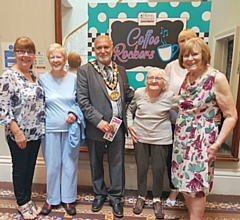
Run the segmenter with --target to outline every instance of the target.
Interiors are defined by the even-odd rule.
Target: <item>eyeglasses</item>
[[[30,50],[31,51],[25,50],[16,50],[15,52],[19,55],[25,55],[27,53],[29,56],[34,55],[34,52]]]
[[[155,79],[155,81],[159,81],[163,79],[163,77],[158,77],[151,76],[147,77],[147,80],[152,81]]]

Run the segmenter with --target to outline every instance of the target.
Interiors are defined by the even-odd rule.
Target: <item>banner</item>
[[[208,44],[211,10],[211,2],[155,2],[143,3],[131,2],[129,3],[89,3],[88,6],[88,60],[95,59],[94,46],[94,41],[97,36],[103,34],[108,35],[112,38],[114,45],[113,59],[116,63],[125,67],[127,71],[128,78],[131,86],[136,88],[145,86],[145,76],[150,67],[156,67],[163,68],[170,62],[178,58],[179,48],[177,41],[178,35],[180,31],[187,28],[192,30]]]

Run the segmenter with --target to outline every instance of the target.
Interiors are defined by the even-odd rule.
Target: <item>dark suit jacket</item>
[[[84,115],[86,119],[86,134],[87,138],[97,141],[104,141],[103,137],[104,133],[96,127],[102,119],[106,121],[110,122],[112,115],[112,107],[107,90],[105,83],[102,77],[94,68],[90,63],[88,63],[78,68],[77,79],[78,86],[77,87],[77,96],[79,104]],[[123,123],[125,127],[125,132],[127,132],[126,105],[133,99],[134,92],[129,86],[127,75],[124,67],[118,65],[119,74],[118,75],[118,80],[120,88],[121,97],[122,105],[122,115]]]

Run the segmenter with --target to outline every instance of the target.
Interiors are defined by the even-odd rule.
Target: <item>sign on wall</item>
[[[14,51],[14,46],[13,48],[14,43],[12,42],[1,42],[2,58],[3,70],[9,69],[15,62]]]
[[[143,71],[150,67],[157,67],[164,68],[167,63],[172,60],[177,58],[179,49],[177,42],[177,37],[180,31],[186,27],[186,18],[170,19],[156,19],[155,13],[151,15],[151,20],[149,19],[142,23],[142,19],[110,19],[109,22],[110,24],[109,33],[112,39],[114,45],[113,60],[117,63],[124,66],[129,71],[133,69],[139,71]],[[151,14],[141,13],[145,17],[150,17]],[[157,22],[153,22],[154,19]],[[148,24],[151,22],[153,24]]]
[[[95,59],[93,44],[96,37],[101,34],[109,35],[113,39],[114,47],[113,60],[126,68],[130,84],[135,88],[145,86],[145,76],[148,69],[152,67],[157,67],[164,68],[168,62],[178,58],[179,49],[177,42],[177,38],[180,31],[186,28],[194,30],[198,36],[202,38],[208,43],[208,38],[210,22],[211,8],[211,2],[158,2],[142,3],[132,2],[130,3],[89,3],[88,6],[88,59]]]
[[[1,42],[2,58],[3,67],[3,71],[8,69],[12,67],[15,63],[14,46],[14,42]],[[45,61],[45,56],[46,52],[44,51],[37,51],[35,55],[36,56],[34,62],[33,68],[34,68],[36,72],[37,68],[39,70],[44,70],[44,72],[46,68]]]

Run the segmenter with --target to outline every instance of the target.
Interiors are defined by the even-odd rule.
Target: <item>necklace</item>
[[[158,96],[154,97],[150,97],[147,92],[147,88],[146,88],[143,95],[144,99],[149,102],[152,103],[157,102],[155,101],[159,100],[161,93],[161,91]]]
[[[101,70],[99,66],[96,62],[96,60],[91,60],[93,61],[89,61],[90,63],[95,69],[102,77],[105,83],[110,90],[112,90],[109,96],[112,101],[117,101],[119,99],[120,95],[118,91],[116,89],[118,81],[118,77],[117,75],[119,74],[118,67],[116,63],[112,61],[112,66],[113,66],[112,70],[113,76],[113,80],[112,82],[108,81],[108,80],[103,71],[104,70]]]

